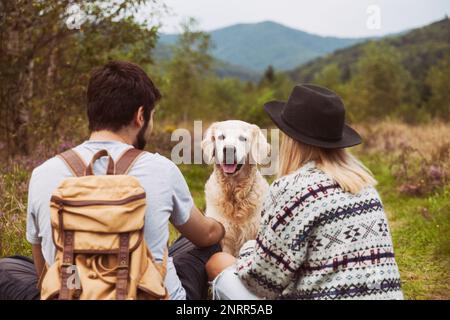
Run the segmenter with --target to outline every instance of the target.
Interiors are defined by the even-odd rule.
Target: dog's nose
[[[223,150],[225,161],[225,163],[230,164],[234,163],[235,161],[235,156],[236,148],[233,146],[225,146]]]

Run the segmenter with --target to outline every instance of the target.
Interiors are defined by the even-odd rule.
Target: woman
[[[249,241],[241,248],[238,260],[224,253],[215,254],[207,263],[207,271],[213,282],[214,298],[224,299],[403,299],[398,268],[394,258],[392,242],[381,200],[374,186],[376,182],[368,169],[344,149],[361,143],[361,138],[357,132],[345,124],[345,109],[341,100],[333,91],[314,85],[299,85],[294,88],[287,103],[275,101],[266,104],[264,109],[283,133],[279,161],[279,177],[272,184],[263,208],[261,226],[256,240]]]

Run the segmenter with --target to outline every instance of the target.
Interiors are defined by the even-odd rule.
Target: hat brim
[[[337,141],[328,141],[322,140],[305,135],[295,130],[282,119],[281,115],[285,102],[279,101],[272,101],[264,104],[264,110],[269,116],[278,128],[293,139],[309,145],[317,146],[318,147],[331,149],[336,148],[345,148],[354,146],[360,144],[362,140],[361,136],[353,129],[349,126],[345,124],[344,126],[342,138]]]

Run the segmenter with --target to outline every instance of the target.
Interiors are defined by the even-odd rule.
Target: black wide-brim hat
[[[287,102],[277,101],[272,101],[265,104],[264,109],[279,129],[295,140],[310,145],[329,149],[350,147],[360,144],[362,141],[361,136],[353,129],[345,123],[345,108],[341,99],[337,94],[330,90],[319,86],[308,84],[304,84],[295,86]]]

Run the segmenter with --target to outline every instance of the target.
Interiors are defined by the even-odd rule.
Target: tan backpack
[[[162,264],[156,264],[147,246],[143,234],[144,220],[146,209],[146,196],[143,188],[135,177],[126,175],[129,169],[140,155],[142,151],[133,148],[126,151],[119,159],[116,164],[106,150],[101,150],[94,155],[88,167],[74,150],[69,150],[59,155],[75,176],[64,180],[52,195],[50,203],[52,234],[56,250],[55,263],[48,268],[41,281],[41,299],[158,299],[168,299],[168,294],[164,284],[166,269],[167,251]],[[109,161],[106,175],[93,176],[93,163],[102,156],[107,156]]]

